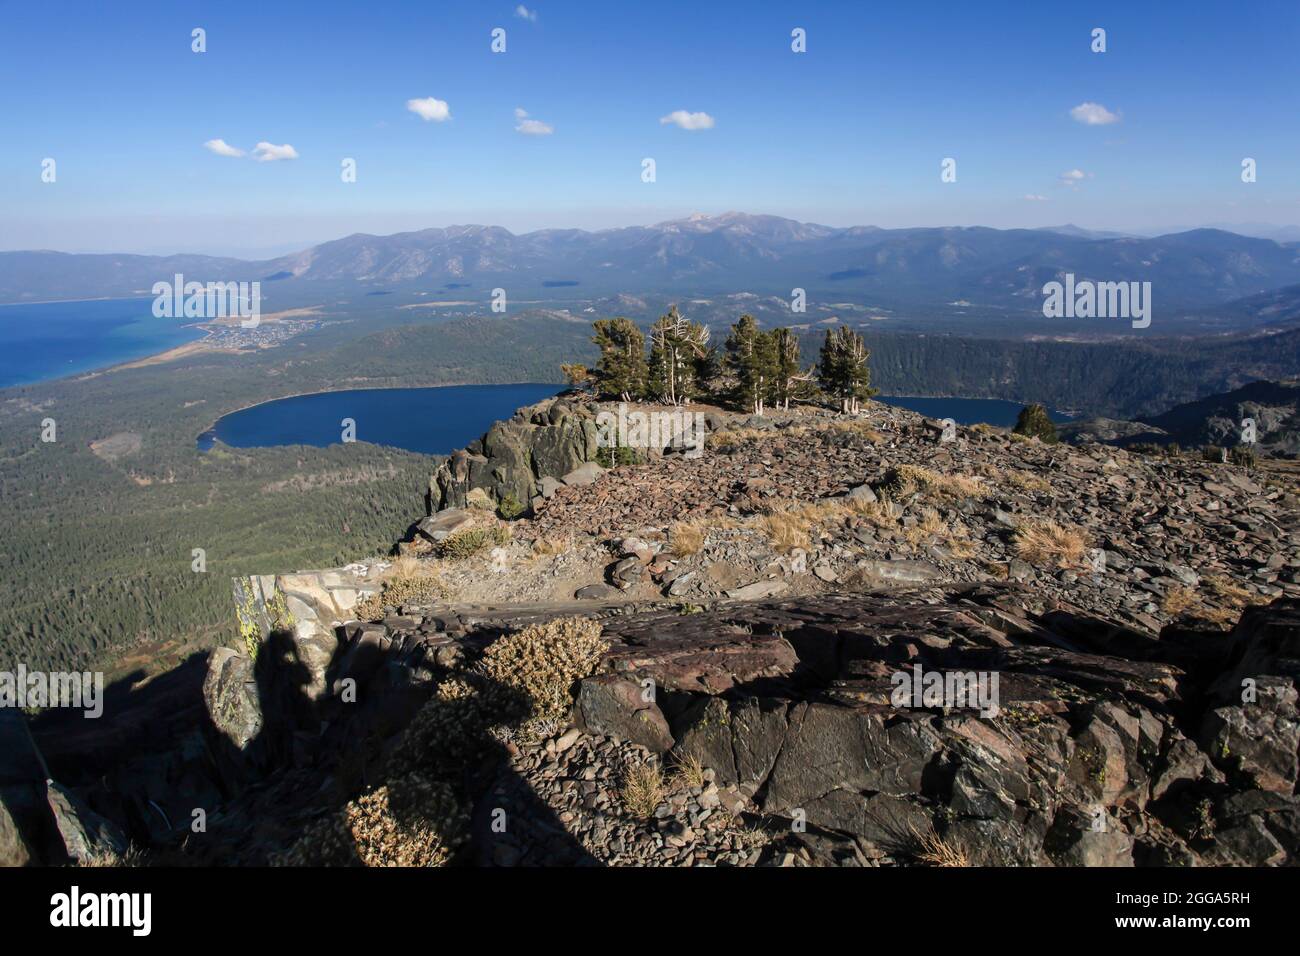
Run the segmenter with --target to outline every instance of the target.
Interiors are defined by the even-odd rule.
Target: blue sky
[[[512,3],[298,2],[4,2],[0,3],[0,249],[53,248],[75,251],[273,253],[357,231],[388,232],[466,222],[494,223],[518,231],[547,227],[603,228],[734,209],[832,224],[1041,226],[1065,223],[1146,232],[1213,223],[1300,224],[1300,3],[954,3],[536,2],[524,18]],[[688,130],[660,120],[676,111],[708,113],[712,128]],[[450,118],[429,122],[407,108],[410,99],[446,102]],[[292,147],[298,158],[261,162],[250,155],[259,142]],[[1103,123],[1082,123],[1071,111],[1089,102],[1104,108]],[[524,135],[517,109],[552,128],[550,135]],[[246,155],[222,157],[203,145],[218,138]],[[1258,160],[1258,182],[1241,183],[1242,158]],[[1107,53],[1090,52],[1092,28],[1107,29]],[[957,182],[939,181],[944,157],[957,159]],[[207,53],[191,52],[193,27],[207,30]],[[792,53],[790,32],[807,29],[807,53]],[[41,183],[41,161],[57,160],[57,183]],[[356,159],[357,182],[341,183],[340,162]],[[506,53],[490,52],[494,27],[506,29]],[[656,160],[657,182],[640,181],[645,156]]]

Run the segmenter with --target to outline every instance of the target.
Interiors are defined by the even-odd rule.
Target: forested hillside
[[[0,391],[0,488],[5,528],[0,544],[0,671],[22,658],[30,667],[101,663],[138,642],[177,641],[218,634],[231,627],[230,576],[329,565],[388,550],[418,515],[435,458],[367,444],[237,450],[219,445],[209,454],[196,453],[195,440],[221,413],[292,393],[336,388],[558,380],[560,363],[589,352],[589,325],[545,318],[521,322],[482,319],[387,330],[320,353],[292,345],[253,356],[205,356],[170,365],[125,370]],[[44,419],[54,419],[56,442],[40,441]],[[204,550],[206,572],[191,570],[196,547]]]
[[[871,349],[872,382],[887,394],[1000,398],[1023,402],[1038,402],[1078,414],[1126,418],[1149,417],[1182,403],[1229,390],[1259,379],[1276,380],[1294,377],[1300,368],[1300,329],[1268,336],[1154,340],[1140,344],[986,340],[946,336],[863,333]],[[804,356],[813,356],[822,333],[805,336]]]

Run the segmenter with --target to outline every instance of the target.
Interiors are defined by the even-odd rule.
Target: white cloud
[[[523,135],[536,136],[551,135],[554,131],[551,125],[542,121],[529,118],[527,112],[521,108],[516,108],[515,115],[519,123],[514,129]]]
[[[1106,125],[1118,122],[1120,118],[1118,114],[1111,112],[1101,104],[1090,102],[1084,102],[1070,110],[1070,115],[1077,121],[1086,125]]]
[[[439,100],[433,97],[428,97],[421,99],[409,99],[406,104],[407,109],[427,121],[442,122],[450,118],[449,105],[446,101]]]
[[[705,112],[690,112],[683,110],[676,110],[660,119],[660,123],[665,125],[671,123],[685,130],[699,130],[712,128],[715,124],[714,118]]]
[[[228,144],[222,139],[218,138],[207,141],[203,144],[206,149],[217,155],[227,157],[240,157],[244,155],[243,151]]]
[[[255,147],[252,154],[257,161],[262,162],[297,159],[299,155],[295,149],[290,144],[276,145],[262,140]]]
[[[1064,172],[1059,176],[1058,181],[1060,184],[1071,188],[1076,188],[1084,180],[1092,178],[1092,174],[1083,171],[1076,168]]]
[[[530,10],[525,6],[521,4],[515,8],[515,16],[533,22],[537,22],[538,14],[536,10]]]
[[[1027,194],[1022,198],[1027,201],[1032,201],[1036,202],[1041,201],[1048,201],[1048,197],[1037,194]]]

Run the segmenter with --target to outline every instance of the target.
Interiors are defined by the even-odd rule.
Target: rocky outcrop
[[[12,708],[0,708],[0,866],[53,865],[111,860],[127,852],[127,842],[119,828],[93,809],[71,788],[48,778],[43,758],[24,725],[25,717]]]
[[[598,421],[602,412],[617,417],[620,406],[565,394],[517,411],[511,419],[495,423],[483,437],[449,456],[430,478],[427,504],[430,515],[444,509],[474,507],[476,494],[481,504],[509,519],[537,509],[563,487],[586,487],[596,481],[605,470],[619,462],[601,442],[618,441],[616,428],[603,434]],[[638,447],[631,449],[632,456],[643,461],[685,451],[686,435],[647,431],[646,438],[655,433],[665,443],[663,447]]]
[[[431,514],[448,508],[469,508],[471,494],[476,488],[486,493],[493,507],[527,508],[534,499],[557,487],[555,483],[598,457],[596,414],[590,406],[558,397],[518,411],[511,419],[495,423],[482,438],[451,455],[432,475],[429,487],[429,509]],[[544,487],[542,479],[551,479]]]
[[[985,587],[933,594],[834,596],[673,617],[654,613],[607,622],[608,667],[662,687],[658,703],[674,735],[673,753],[696,756],[756,814],[802,822],[871,844],[870,854],[903,855],[931,830],[985,864],[1129,865],[1173,861],[1266,865],[1290,859],[1300,848],[1295,697],[1300,601],[1252,609],[1228,638],[1169,630],[1158,641],[1070,609],[1046,607],[1024,590]],[[998,674],[998,713],[989,716],[967,707],[898,705],[890,698],[898,677],[918,667],[929,673]],[[1218,687],[1248,678],[1266,689],[1247,702],[1209,694],[1210,684],[1232,659],[1239,662]],[[691,648],[710,663],[714,677],[702,681],[689,663]]]
[[[1300,844],[1296,696],[1300,675],[1300,602],[1289,598],[1249,609],[1230,633],[1167,626],[1159,635],[1134,630],[1018,586],[981,584],[825,594],[756,602],[730,601],[692,610],[630,605],[594,609],[608,644],[595,673],[570,688],[571,717],[542,740],[470,747],[450,725],[431,739],[461,757],[477,820],[504,806],[512,821],[508,837],[477,827],[470,853],[482,863],[690,862],[888,865],[924,862],[935,845],[975,865],[1277,865],[1295,862]],[[247,755],[268,749],[243,770],[258,782],[223,799],[208,838],[187,851],[227,862],[260,862],[292,843],[338,787],[363,788],[436,688],[477,671],[474,661],[503,634],[564,614],[565,608],[450,608],[445,605],[338,628],[339,651],[327,669],[330,691],[322,700],[284,694],[303,678],[271,638],[252,673],[232,649],[213,655],[205,691],[224,739]],[[897,696],[901,674],[983,676],[992,697]],[[644,816],[626,811],[621,787],[630,767],[656,762],[674,770]]]

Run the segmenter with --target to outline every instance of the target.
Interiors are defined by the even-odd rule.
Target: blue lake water
[[[271,401],[225,415],[197,440],[200,451],[208,451],[216,440],[233,447],[246,448],[299,444],[320,447],[341,443],[344,418],[355,421],[355,439],[428,454],[446,454],[480,437],[495,421],[511,417],[515,410],[560,392],[559,385],[521,384],[349,390],[311,394]],[[986,423],[1003,426],[1013,425],[1022,405],[1007,401],[978,399],[883,397],[879,400],[937,418],[951,418],[961,424]],[[1058,422],[1069,418],[1053,414]]]
[[[482,436],[495,421],[511,417],[515,410],[558,393],[562,386],[552,384],[516,384],[349,390],[297,396],[268,402],[225,415],[197,440],[200,451],[208,451],[216,440],[233,447],[245,448],[297,444],[321,447],[341,443],[344,418],[355,421],[355,440],[396,447],[427,454],[447,454]]]
[[[989,399],[936,398],[922,397],[897,397],[880,395],[875,398],[883,403],[908,409],[935,419],[949,418],[961,425],[971,425],[983,423],[1001,427],[1013,427],[1020,412],[1026,406],[1012,401]],[[1073,417],[1049,409],[1049,414],[1053,421],[1060,423],[1072,421]]]
[[[97,369],[155,354],[201,338],[204,333],[177,320],[153,317],[151,298],[0,305],[0,387],[47,380]]]

